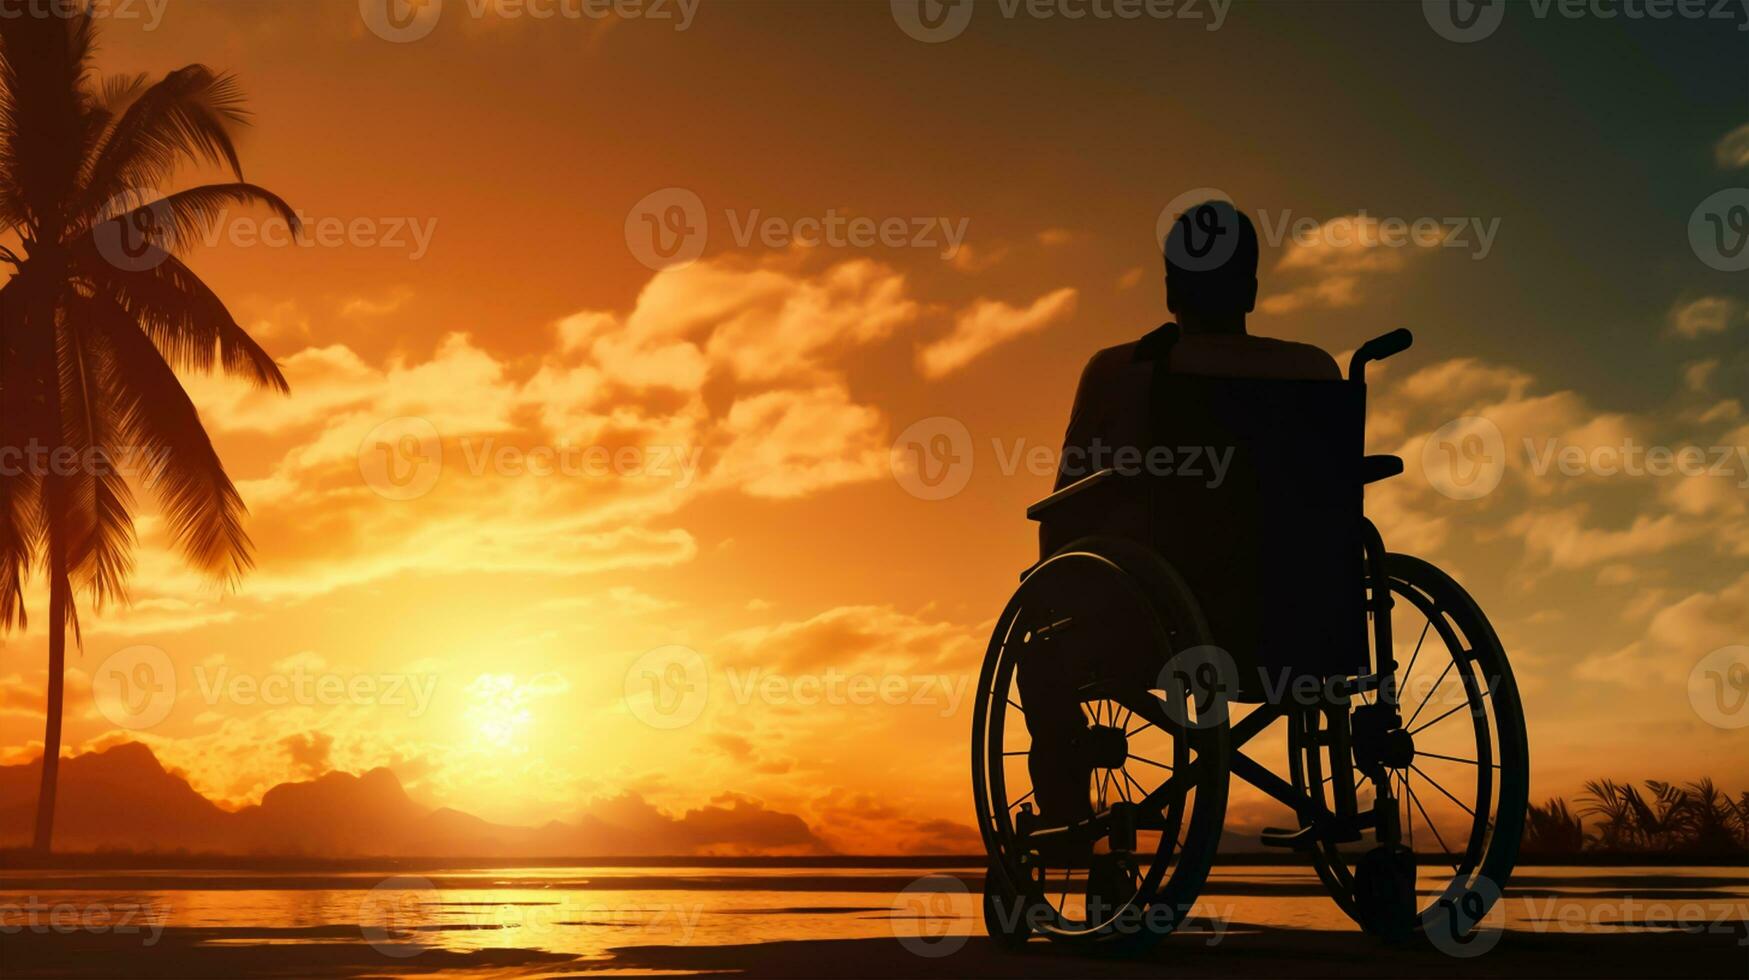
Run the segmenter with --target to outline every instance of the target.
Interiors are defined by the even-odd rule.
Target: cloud
[[[771,391],[733,402],[718,431],[727,441],[710,476],[713,487],[736,487],[753,497],[791,499],[840,485],[879,478],[887,472],[889,448],[884,420],[878,410],[853,403],[843,385],[834,385],[805,390]]]
[[[1614,651],[1585,658],[1574,667],[1577,677],[1631,686],[1643,684],[1649,677],[1668,682],[1682,682],[1701,658],[1722,647],[1743,643],[1749,632],[1749,574],[1745,574],[1714,592],[1696,592],[1679,600],[1658,604],[1641,638]]]
[[[1715,160],[1720,168],[1726,170],[1742,169],[1749,166],[1749,123],[1745,123],[1721,138],[1715,148]]]
[[[1640,514],[1627,527],[1612,529],[1588,526],[1586,522],[1588,507],[1578,505],[1564,510],[1529,510],[1517,516],[1507,526],[1508,530],[1522,537],[1527,557],[1545,561],[1555,569],[1572,570],[1624,559],[1649,557],[1697,537],[1702,530],[1670,513],[1657,517]]]
[[[1668,318],[1670,331],[1684,339],[1695,339],[1706,335],[1723,333],[1741,315],[1742,307],[1738,302],[1730,298],[1714,296],[1702,298],[1678,305],[1671,310]]]
[[[1358,305],[1363,299],[1362,288],[1363,280],[1400,271],[1411,257],[1428,252],[1443,245],[1453,232],[1444,226],[1429,227],[1410,225],[1400,231],[1370,216],[1357,214],[1338,217],[1292,235],[1275,270],[1278,277],[1286,273],[1288,279],[1310,277],[1314,280],[1263,298],[1258,305],[1259,312],[1280,315],[1311,308],[1334,309]]]
[[[1062,288],[1042,296],[1023,310],[995,300],[979,299],[957,316],[952,330],[948,335],[923,347],[918,353],[917,364],[926,378],[939,379],[962,368],[997,346],[1024,335],[1041,331],[1072,314],[1077,303],[1077,291],[1072,288]]]
[[[728,664],[756,664],[776,671],[805,672],[831,667],[847,670],[871,663],[888,672],[975,668],[982,638],[961,626],[941,621],[932,621],[885,606],[843,606],[827,610],[808,619],[736,631],[724,637],[717,652]]]

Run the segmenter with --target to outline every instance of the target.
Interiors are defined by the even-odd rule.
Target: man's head
[[[1213,200],[1188,207],[1174,222],[1164,245],[1169,310],[1182,318],[1241,318],[1254,308],[1258,285],[1256,275],[1259,257],[1258,237],[1252,222],[1229,202]]]

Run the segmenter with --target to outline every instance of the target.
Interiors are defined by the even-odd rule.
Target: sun
[[[533,713],[529,706],[532,692],[513,675],[498,675],[486,674],[478,676],[469,688],[471,700],[466,716],[480,742],[492,748],[515,753],[527,751],[527,739],[534,721]]]

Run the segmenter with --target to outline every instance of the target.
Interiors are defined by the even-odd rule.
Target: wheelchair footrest
[[[1320,843],[1350,843],[1362,839],[1359,830],[1355,828],[1345,828],[1332,821],[1317,821],[1311,826],[1292,829],[1280,828],[1264,828],[1260,835],[1260,841],[1264,846],[1286,848],[1298,851],[1309,851]]]

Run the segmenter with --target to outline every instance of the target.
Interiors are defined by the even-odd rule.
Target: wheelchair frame
[[[1217,765],[1293,811],[1301,826],[1296,830],[1265,829],[1261,838],[1266,845],[1313,851],[1361,841],[1370,830],[1378,843],[1372,855],[1385,870],[1370,873],[1388,879],[1397,890],[1387,901],[1368,904],[1358,873],[1349,882],[1358,894],[1336,898],[1369,931],[1399,939],[1420,927],[1414,916],[1415,858],[1403,845],[1403,800],[1394,791],[1388,768],[1404,769],[1416,758],[1412,732],[1405,732],[1399,701],[1399,669],[1392,637],[1392,578],[1382,537],[1373,522],[1360,517],[1366,591],[1364,608],[1371,621],[1371,673],[1325,678],[1324,698],[1315,702],[1294,704],[1267,698],[1242,719],[1229,723],[1220,704],[1226,740],[1218,757],[1199,750],[1196,758],[1139,799],[1125,801],[1067,826],[1034,829],[1027,825],[1030,808],[1023,806],[1015,830],[1020,843],[1058,850],[1053,845],[1090,848],[1103,839],[1134,841],[1135,831],[1166,829],[1152,825],[1202,778],[1201,767]],[[1242,752],[1243,746],[1284,718],[1289,724],[1289,750],[1296,780],[1302,778],[1297,750],[1329,750],[1331,797],[1327,804],[1320,784],[1300,788]],[[1121,477],[1107,469],[1072,484],[1029,507],[1027,516],[1035,521]],[[1362,345],[1350,362],[1349,381],[1364,382],[1366,364],[1408,349],[1413,339],[1407,330],[1398,330]],[[1148,697],[1128,700],[1110,698],[1141,719],[1192,743],[1196,733],[1165,710],[1165,702]],[[1499,736],[1502,756],[1510,748],[1525,757],[1522,715],[1502,651],[1497,658],[1512,710],[1502,717],[1500,703],[1494,705],[1496,723],[1513,727],[1517,744],[1510,745],[1505,727]],[[1363,486],[1403,472],[1402,460],[1394,456],[1366,456],[1360,472]],[[1501,804],[1523,807],[1525,773],[1514,772],[1514,792],[1500,789]],[[1516,860],[1517,840],[1503,841],[1503,859],[1489,865],[1503,878]],[[974,724],[974,774],[985,771],[979,741],[985,727],[981,714]],[[992,874],[1007,874],[995,865],[994,829],[980,812],[980,825],[993,858]],[[1373,806],[1361,809],[1357,774],[1374,785]],[[1472,860],[1482,818],[1472,809],[1472,839],[1463,859]],[[1040,638],[1071,625],[1067,620],[1034,630]],[[1320,864],[1319,874],[1334,891],[1338,880]],[[1437,836],[1439,830],[1418,799],[1413,801]],[[1461,807],[1464,805],[1422,771],[1421,775]],[[1498,644],[1479,609],[1474,610],[1497,648]],[[974,787],[981,807],[987,804],[982,784]],[[1023,572],[1023,583],[1051,558]],[[1442,908],[1455,909],[1453,895],[1442,898]],[[1490,838],[1485,858],[1492,859],[1496,845]],[[1407,896],[1400,894],[1407,863]],[[1405,770],[1403,789],[1414,799]],[[1501,681],[1489,679],[1489,698]],[[1482,906],[1491,905],[1502,879]],[[1459,709],[1462,705],[1429,722],[1428,727]],[[1476,690],[1468,677],[1465,683],[1473,699]],[[1478,727],[1478,756],[1485,740]],[[1469,871],[1486,862],[1474,857]],[[1480,708],[1472,702],[1471,712],[1481,719]],[[1478,790],[1477,807],[1484,806],[1483,794]],[[1219,808],[1225,810],[1225,793],[1220,794]],[[1490,758],[1486,762],[1495,770],[1503,769]],[[1445,625],[1440,639],[1450,644]],[[1461,860],[1453,870],[1464,876]],[[993,665],[987,656],[986,676]]]

